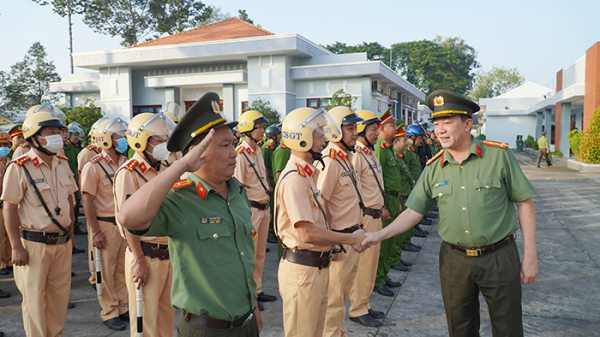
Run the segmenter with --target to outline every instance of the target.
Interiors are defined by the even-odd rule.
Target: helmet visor
[[[172,113],[175,117],[179,119],[183,116],[185,112],[183,107],[179,105],[179,104],[172,101],[169,101],[163,106],[159,112],[166,114],[167,113]]]
[[[332,139],[336,139],[342,132],[336,122],[326,110],[321,108],[316,111],[300,124],[301,127],[308,127],[312,129],[315,129],[319,127],[323,127],[326,139],[329,141]]]
[[[167,140],[170,136],[172,132],[176,125],[170,118],[163,113],[159,112],[146,120],[136,131],[140,132],[144,131],[150,136],[156,138],[160,140]]]
[[[66,122],[67,118],[65,114],[59,109],[51,104],[47,103],[40,105],[33,113],[43,112],[47,112],[51,114],[60,120],[63,124]]]
[[[115,134],[120,135],[118,136],[124,137],[127,129],[127,123],[117,116],[116,118],[112,119],[102,131],[101,129],[101,134],[106,134],[108,131],[112,131],[114,135]]]
[[[83,130],[79,126],[72,123],[68,127],[68,132],[71,133],[78,133],[79,135],[83,135]]]

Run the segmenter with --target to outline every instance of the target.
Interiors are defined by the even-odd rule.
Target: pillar
[[[551,134],[552,126],[552,109],[546,108],[544,114],[544,129],[547,133],[547,137],[550,145],[552,142],[552,132]]]
[[[583,115],[583,128],[586,129],[594,111],[600,104],[600,42],[597,42],[586,51],[585,80],[584,110]]]
[[[544,116],[542,112],[538,112],[536,113],[537,119],[535,137],[535,139],[537,139],[541,137],[542,128],[543,124],[543,118]]]
[[[236,116],[235,111],[236,104],[234,94],[234,84],[223,84],[223,95],[222,97],[223,101],[223,105],[222,109],[226,116],[227,116],[233,120],[237,120],[239,116]]]
[[[165,88],[164,95],[165,93],[165,103],[171,101],[181,105],[180,100],[180,88],[178,87],[167,87],[169,88]]]
[[[579,112],[579,110],[576,114],[575,127],[580,131],[584,130],[583,129],[582,125],[583,123],[583,111]]]
[[[564,156],[568,158],[570,154],[569,141],[566,137],[570,131],[571,117],[571,103],[562,103],[561,123],[560,130],[561,128],[560,137],[560,146],[559,151],[561,151]]]

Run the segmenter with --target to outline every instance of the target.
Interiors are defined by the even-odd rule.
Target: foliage
[[[232,16],[229,12],[224,13],[220,7],[212,6],[213,5],[206,7],[206,11],[210,13],[207,18],[203,21],[199,23],[199,26],[201,26],[214,23],[225,20],[233,17]]]
[[[345,106],[353,110],[354,110],[353,106],[357,99],[357,97],[354,97],[350,94],[345,92],[344,89],[339,89],[339,90],[335,92],[329,102],[329,104],[326,108],[326,110],[329,110],[334,107],[341,106]],[[324,100],[326,99],[321,99]]]
[[[23,110],[43,102],[55,102],[60,98],[60,94],[54,94],[49,91],[49,82],[59,82],[61,79],[57,72],[53,61],[46,60],[47,54],[45,49],[39,42],[35,42],[28,51],[23,60],[11,66],[10,73],[1,72],[0,77],[0,93],[4,96],[0,97],[1,108],[15,111],[21,109]]]
[[[486,140],[486,136],[485,134],[481,134],[477,136],[476,139],[481,140]]]
[[[96,106],[96,98],[95,96],[92,98],[86,98],[84,105],[75,107],[60,107],[67,117],[67,123],[69,124],[73,122],[76,122],[80,124],[86,136],[90,132],[91,127],[96,121],[104,116],[100,108]],[[88,138],[81,134],[81,140],[83,141]]]
[[[248,14],[247,13],[245,9],[240,9],[239,11],[238,9],[239,16],[238,16],[240,19],[245,21],[249,23],[254,25],[254,21],[250,19]]]
[[[323,47],[336,54],[356,53],[365,52],[369,60],[373,60],[373,55],[379,55],[380,61],[389,66],[390,66],[389,57],[390,49],[383,46],[377,42],[370,42],[372,43],[363,42],[361,44],[354,46],[349,46],[344,43],[336,41],[333,45],[327,45],[323,46]]]
[[[551,159],[554,155],[555,156],[559,158],[562,158],[563,157],[563,153],[560,151],[552,151],[554,152],[549,152],[548,155]]]
[[[600,105],[594,111],[586,130],[584,132],[580,144],[580,153],[581,159],[584,163],[593,164],[600,164]]]
[[[569,146],[571,150],[575,156],[579,161],[580,157],[580,145],[583,134],[583,133],[576,129],[575,129],[568,133],[566,137],[569,141]]]
[[[526,148],[531,148],[535,150],[537,150],[537,142],[533,137],[532,135],[528,135],[524,142]]]
[[[265,118],[270,121],[264,125],[265,129],[269,126],[274,125],[281,123],[281,117],[279,113],[271,106],[269,101],[261,99],[262,98],[258,97],[249,104],[248,109],[257,111],[261,113]]]
[[[43,6],[52,5],[53,12],[57,14],[62,17],[68,16],[70,9],[71,14],[82,14],[85,9],[85,0],[49,0],[51,1],[45,0],[31,0],[34,2],[39,4]]]
[[[525,78],[518,72],[517,68],[507,68],[494,66],[490,71],[484,71],[480,70],[476,73],[472,90],[468,90],[467,97],[473,101],[477,102],[482,98],[493,98],[521,85],[525,82]]]
[[[212,15],[213,11],[212,7],[206,5],[200,1],[196,0],[155,0],[150,3],[150,11],[156,22],[156,31],[160,34],[167,34],[171,35],[191,28],[195,28],[202,25],[202,23],[207,21]]]

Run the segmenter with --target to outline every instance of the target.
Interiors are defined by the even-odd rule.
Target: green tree
[[[199,27],[211,17],[213,13],[213,8],[204,4],[200,1],[194,0],[155,0],[150,3],[150,10],[151,14],[156,20],[156,31],[160,34],[167,34],[171,35],[192,28]]]
[[[258,97],[249,104],[248,109],[257,111],[261,113],[265,118],[269,120],[269,122],[265,124],[265,129],[271,125],[276,125],[281,123],[281,117],[277,110],[271,106],[269,101],[261,99],[262,98]]]
[[[201,22],[200,22],[198,26],[203,26],[205,25],[214,23],[228,19],[233,17],[230,13],[222,11],[221,7],[219,7],[211,5],[212,6],[208,6],[206,10],[211,15],[208,15],[206,19]]]
[[[48,61],[45,49],[39,42],[35,42],[28,51],[23,60],[11,66],[11,70],[9,74],[3,73],[1,81],[3,89],[0,90],[4,95],[2,102],[4,108],[11,110],[24,110],[34,105],[40,104],[43,102],[55,102],[60,98],[60,94],[55,94],[50,92],[49,87],[49,82],[59,82],[61,79],[57,72],[53,61]]]
[[[336,41],[333,45],[328,45],[322,46],[335,54],[357,53],[366,52],[368,60],[373,60],[375,56],[378,56],[380,61],[386,65],[390,66],[390,49],[385,47],[377,42],[369,42],[371,43],[364,42],[355,46],[349,46],[343,43]]]
[[[593,164],[600,164],[600,105],[594,111],[586,130],[583,132],[583,136],[580,143],[580,153],[581,159],[584,163]]]
[[[247,13],[245,9],[240,9],[239,11],[238,9],[239,16],[238,16],[240,19],[245,21],[249,23],[254,25],[254,21],[250,19],[248,14]]]
[[[358,97],[354,97],[350,94],[345,92],[344,89],[339,89],[339,90],[335,92],[329,102],[329,106],[328,104],[326,108],[328,111],[332,108],[339,106],[345,106],[353,110],[354,108],[354,103],[356,102],[357,98]],[[321,100],[325,100],[327,99],[323,99]]]
[[[566,137],[569,141],[569,146],[571,150],[575,156],[578,160],[581,160],[580,145],[582,139],[583,133],[576,129],[575,129],[569,132]]]
[[[91,127],[96,121],[104,116],[100,108],[96,106],[96,98],[95,96],[91,98],[86,98],[84,105],[75,107],[60,107],[67,117],[67,123],[77,122],[81,125],[85,135],[89,133]],[[82,142],[88,138],[82,135],[81,138]]]
[[[477,102],[482,98],[493,98],[521,85],[525,82],[525,78],[518,72],[517,68],[508,68],[493,66],[490,71],[477,70],[472,89],[468,91],[467,96],[470,99]]]

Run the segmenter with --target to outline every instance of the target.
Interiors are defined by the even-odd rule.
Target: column
[[[571,103],[562,103],[561,127],[560,142],[560,150],[567,159],[570,154],[569,141],[566,137],[570,131],[571,117]]]
[[[234,97],[234,84],[223,84],[223,97],[222,95],[223,103],[223,111],[227,116],[233,120],[237,120],[237,116],[235,114],[235,107],[236,105]]]
[[[537,139],[541,137],[542,128],[543,124],[543,113],[541,112],[537,112],[536,115],[537,115],[537,119],[536,130],[535,139]]]
[[[552,109],[548,108],[546,108],[544,114],[544,129],[547,133],[547,137],[549,141],[550,145],[552,141],[552,136],[551,132],[552,128]]]
[[[178,87],[167,87],[169,88],[165,88],[165,103],[171,101],[181,105],[180,100],[180,88]]]
[[[576,113],[576,117],[575,126],[581,133],[583,130],[583,111],[579,111]]]

